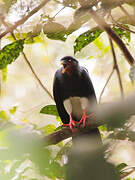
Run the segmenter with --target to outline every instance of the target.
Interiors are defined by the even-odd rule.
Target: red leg
[[[86,115],[86,111],[84,110],[83,109],[83,114],[81,120],[80,119],[79,124],[83,122],[83,127],[87,126],[86,125],[86,119],[93,116],[95,114],[93,113],[92,113],[88,115]]]
[[[74,131],[73,127],[77,125],[75,124],[78,123],[74,121],[71,114],[70,115],[70,120],[69,124],[63,124],[64,127],[70,127],[70,128],[72,131],[73,133]]]

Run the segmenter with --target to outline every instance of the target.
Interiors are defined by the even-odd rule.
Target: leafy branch
[[[115,41],[115,42],[119,47],[123,53],[123,54],[130,65],[133,65],[134,61],[134,58],[133,57],[123,42],[120,38],[111,28],[105,21],[102,17],[98,15],[95,11],[91,9],[90,12],[90,14],[95,21],[99,26],[99,27],[107,33],[111,39]]]
[[[9,27],[8,27],[6,31],[0,34],[0,39],[6,35],[7,34],[14,31],[17,27],[24,23],[33,15],[37,12],[51,0],[42,0],[44,1],[40,4],[38,5],[40,6],[38,6],[28,13],[28,15],[16,22],[13,26]]]
[[[26,55],[23,51],[23,48],[22,51],[21,51],[24,58],[26,62],[29,67],[35,78],[43,89],[49,96],[52,100],[54,100],[53,97],[49,91],[43,84],[37,75],[33,68]],[[11,32],[11,34],[14,40],[16,40],[15,42],[21,41],[23,41],[24,44],[24,40],[19,40],[17,41],[17,40],[13,32]],[[2,18],[2,22],[7,28],[8,26],[7,24],[4,20],[4,18]],[[10,50],[10,54],[11,56],[11,52]],[[6,64],[5,64],[3,65],[8,65]],[[9,62],[8,63],[9,65]]]

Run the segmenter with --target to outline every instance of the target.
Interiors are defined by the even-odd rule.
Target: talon
[[[95,114],[93,113],[92,113],[88,115],[86,115],[86,111],[84,110],[83,109],[83,114],[81,120],[79,122],[80,125],[83,121],[83,127],[87,126],[86,125],[86,119],[93,116]]]
[[[74,121],[71,114],[70,115],[70,120],[69,124],[63,124],[62,126],[66,127],[70,127],[71,131],[74,132],[75,131],[73,127],[76,126],[77,122]]]

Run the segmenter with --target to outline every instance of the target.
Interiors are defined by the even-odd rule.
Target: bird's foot
[[[90,115],[86,115],[86,111],[84,110],[83,109],[83,114],[81,120],[79,122],[80,125],[83,121],[83,127],[87,126],[86,125],[86,119],[93,116],[95,114],[93,113],[88,114]]]
[[[73,120],[72,115],[70,115],[70,120],[69,124],[63,124],[64,127],[70,127],[71,131],[74,132],[75,131],[74,128],[76,126],[77,122]]]

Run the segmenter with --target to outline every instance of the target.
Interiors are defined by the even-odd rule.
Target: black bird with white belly
[[[87,69],[79,65],[78,61],[74,58],[70,56],[66,56],[61,59],[61,61],[62,67],[56,71],[54,79],[53,88],[53,92],[54,98],[59,115],[62,121],[64,126],[69,126],[73,132],[74,130],[74,126],[76,126],[76,123],[83,123],[84,128],[85,127],[86,119],[91,116],[93,116],[93,112],[91,110],[92,105],[96,103],[97,103],[94,89],[88,73]],[[98,131],[97,127],[95,130]]]

